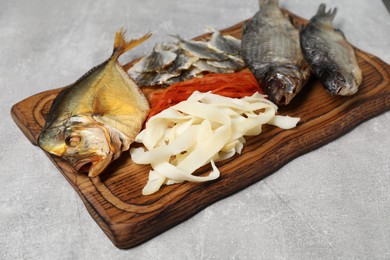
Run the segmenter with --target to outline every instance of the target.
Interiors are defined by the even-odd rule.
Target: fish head
[[[88,171],[90,177],[95,177],[101,173],[113,159],[118,149],[112,141],[112,137],[109,131],[104,125],[91,120],[85,120],[85,118],[80,118],[76,117],[69,120],[64,124],[60,126],[44,128],[38,139],[38,143],[40,147],[49,153],[62,158],[69,162],[77,171]]]
[[[294,96],[299,92],[303,85],[302,78],[299,71],[296,67],[292,66],[280,66],[273,68],[269,69],[264,78],[263,86],[265,87],[265,91],[271,101],[278,105],[288,105]]]
[[[320,78],[323,84],[324,84],[331,95],[338,95],[347,96],[355,94],[357,92],[359,85],[355,78],[351,73],[343,72],[339,70],[324,70],[320,76]]]

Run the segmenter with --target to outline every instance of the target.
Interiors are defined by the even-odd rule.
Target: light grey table
[[[386,113],[360,125],[352,131],[331,143],[294,160],[269,177],[238,193],[208,207],[192,218],[147,242],[131,250],[118,250],[109,240],[89,215],[77,194],[40,149],[31,145],[11,119],[9,112],[13,104],[35,93],[67,85],[110,55],[115,31],[122,26],[128,29],[128,36],[137,37],[149,31],[154,33],[153,38],[124,57],[125,61],[146,54],[158,42],[170,40],[168,34],[177,33],[187,38],[202,34],[206,25],[222,29],[252,16],[257,9],[257,1],[168,0],[120,1],[85,0],[49,1],[14,1],[0,0],[0,114],[0,259],[319,259],[390,259],[390,113]],[[339,10],[335,23],[354,45],[390,63],[390,17],[381,1],[328,0],[329,6],[338,6]],[[283,6],[306,18],[311,17],[322,0],[290,0],[281,2]]]

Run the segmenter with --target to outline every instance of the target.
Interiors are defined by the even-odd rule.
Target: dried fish
[[[302,51],[306,59],[309,63],[312,71],[321,81],[330,94],[335,95],[351,95],[357,92],[358,88],[362,81],[362,72],[358,65],[353,47],[346,39],[342,31],[333,28],[332,22],[336,14],[336,8],[327,12],[325,4],[321,4],[316,14],[309,22],[305,29],[302,30],[300,35]]]
[[[166,69],[167,74],[176,75],[176,76],[179,75],[182,70],[186,70],[190,68],[192,64],[198,60],[198,57],[192,56],[188,56],[183,49],[179,49],[176,51],[177,57],[172,64],[169,65]]]
[[[183,70],[179,76],[173,77],[167,80],[166,84],[170,85],[175,83],[184,81],[188,79],[201,76],[202,71],[199,69],[193,66],[192,66],[187,70]]]
[[[123,151],[128,150],[135,137],[141,129],[149,109],[149,105],[147,100],[133,80],[131,80],[117,60],[121,55],[149,38],[150,33],[137,40],[126,41],[124,37],[124,31],[116,33],[113,54],[109,59],[92,69],[76,82],[59,93],[51,106],[46,122],[38,139],[39,146],[47,152],[65,159],[77,170],[88,165],[89,176],[94,177],[102,173],[105,168],[114,160],[118,158]]]
[[[216,51],[225,53],[230,56],[240,56],[241,54],[241,41],[229,35],[224,36],[218,31],[212,28],[208,29],[213,33],[209,42],[207,43],[209,48],[212,49],[216,50]]]
[[[228,59],[228,56],[225,54],[220,52],[216,52],[215,50],[209,48],[207,43],[206,42],[196,41],[188,41],[183,39],[179,36],[175,36],[178,40],[179,41],[178,46],[186,51],[193,56],[195,56],[199,58],[200,59],[212,60],[217,61],[224,61]]]
[[[211,65],[207,60],[197,60],[193,65],[201,71],[203,72],[220,73],[231,73],[235,71],[232,69],[222,68]]]
[[[171,48],[165,48],[168,46],[162,47],[162,45],[161,44],[157,44],[154,48],[151,54],[143,58],[136,64],[131,68],[132,71],[137,72],[151,72],[158,71],[163,69],[170,64],[175,60],[177,56],[175,52],[173,52]]]
[[[280,11],[278,0],[260,0],[260,10],[250,20],[246,22],[243,29],[242,48],[242,53],[244,61],[260,83],[271,100],[278,105],[285,105],[289,104],[293,97],[299,92],[310,76],[310,70],[308,65],[304,58],[300,47],[298,30],[293,26],[287,16]]]
[[[228,59],[230,60],[219,62],[221,61],[207,61],[208,64],[214,67],[224,69],[231,70],[235,71],[241,69],[244,65],[244,63],[241,59],[241,61],[234,59]]]
[[[132,79],[136,81],[138,85],[142,86],[151,85],[157,85],[159,81],[158,78],[159,78],[159,74],[158,73],[154,71],[150,72],[146,72],[128,71],[129,75]]]

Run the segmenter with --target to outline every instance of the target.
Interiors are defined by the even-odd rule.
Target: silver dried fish
[[[192,64],[201,71],[203,72],[220,73],[231,73],[235,71],[232,69],[216,67],[210,64],[209,64],[207,60],[198,60]]]
[[[301,31],[300,35],[302,51],[311,68],[313,73],[318,77],[330,94],[335,95],[351,95],[357,92],[358,88],[362,81],[362,72],[358,65],[353,47],[346,39],[342,31],[333,28],[332,22],[338,10],[335,8],[326,12],[326,6],[321,3],[315,16],[311,18],[306,28]]]
[[[144,72],[152,72],[160,70],[172,63],[175,60],[177,55],[171,49],[167,50],[166,48],[165,51],[161,45],[162,44],[157,44],[154,48],[151,54],[143,58],[136,64],[130,69],[131,71]]]
[[[208,28],[213,33],[210,40],[207,44],[210,49],[213,49],[219,52],[221,52],[225,53],[230,56],[240,56],[241,54],[241,41],[229,35],[225,36],[220,33],[219,31],[212,28]]]
[[[275,103],[279,105],[285,105],[289,104],[293,97],[299,92],[310,76],[310,70],[308,65],[304,58],[300,47],[298,30],[293,26],[287,16],[283,14],[279,7],[278,0],[260,0],[260,10],[250,20],[246,22],[243,29],[242,48],[243,59],[256,78],[264,89],[270,99]]]
[[[184,81],[192,78],[201,76],[202,71],[199,69],[193,66],[192,66],[187,70],[183,70],[179,76],[173,77],[167,80],[166,84],[170,85],[175,83]]]
[[[176,52],[177,56],[173,63],[166,67],[166,73],[168,74],[177,75],[175,76],[179,75],[182,70],[186,70],[190,68],[192,64],[198,60],[198,57],[192,56],[187,55],[184,50],[180,49],[179,48]]]
[[[208,60],[207,63],[212,66],[223,69],[231,70],[235,71],[240,69],[244,67],[244,62],[236,59],[230,59],[226,61],[212,61]]]
[[[175,36],[178,40],[178,46],[192,55],[198,57],[199,59],[203,59],[219,61],[223,61],[228,59],[228,56],[225,54],[220,52],[216,52],[215,50],[209,48],[207,43],[206,42],[196,41],[188,41],[183,39],[179,36]]]

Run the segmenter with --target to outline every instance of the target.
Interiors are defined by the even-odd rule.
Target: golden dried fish
[[[91,70],[73,84],[60,92],[53,103],[38,141],[40,147],[49,153],[63,158],[78,170],[85,166],[89,166],[89,177],[100,175],[110,162],[118,158],[123,151],[127,150],[140,130],[149,110],[149,105],[145,97],[132,79],[131,80],[117,60],[124,53],[148,39],[152,35],[148,34],[137,40],[126,41],[124,37],[124,31],[116,33],[113,54],[109,59]]]
[[[256,78],[264,89],[270,100],[279,105],[285,105],[289,104],[293,97],[299,92],[310,76],[310,70],[308,65],[304,58],[300,47],[298,30],[293,26],[287,16],[283,14],[279,7],[278,0],[260,0],[260,10],[250,20],[246,22],[243,29],[242,48],[243,59]]]
[[[330,94],[335,95],[351,95],[357,92],[358,88],[362,81],[362,72],[358,65],[353,47],[346,39],[342,31],[333,28],[332,22],[338,10],[335,8],[326,13],[326,6],[321,3],[315,16],[311,18],[306,28],[302,30],[300,34],[302,51],[311,68],[312,72],[318,77]]]

